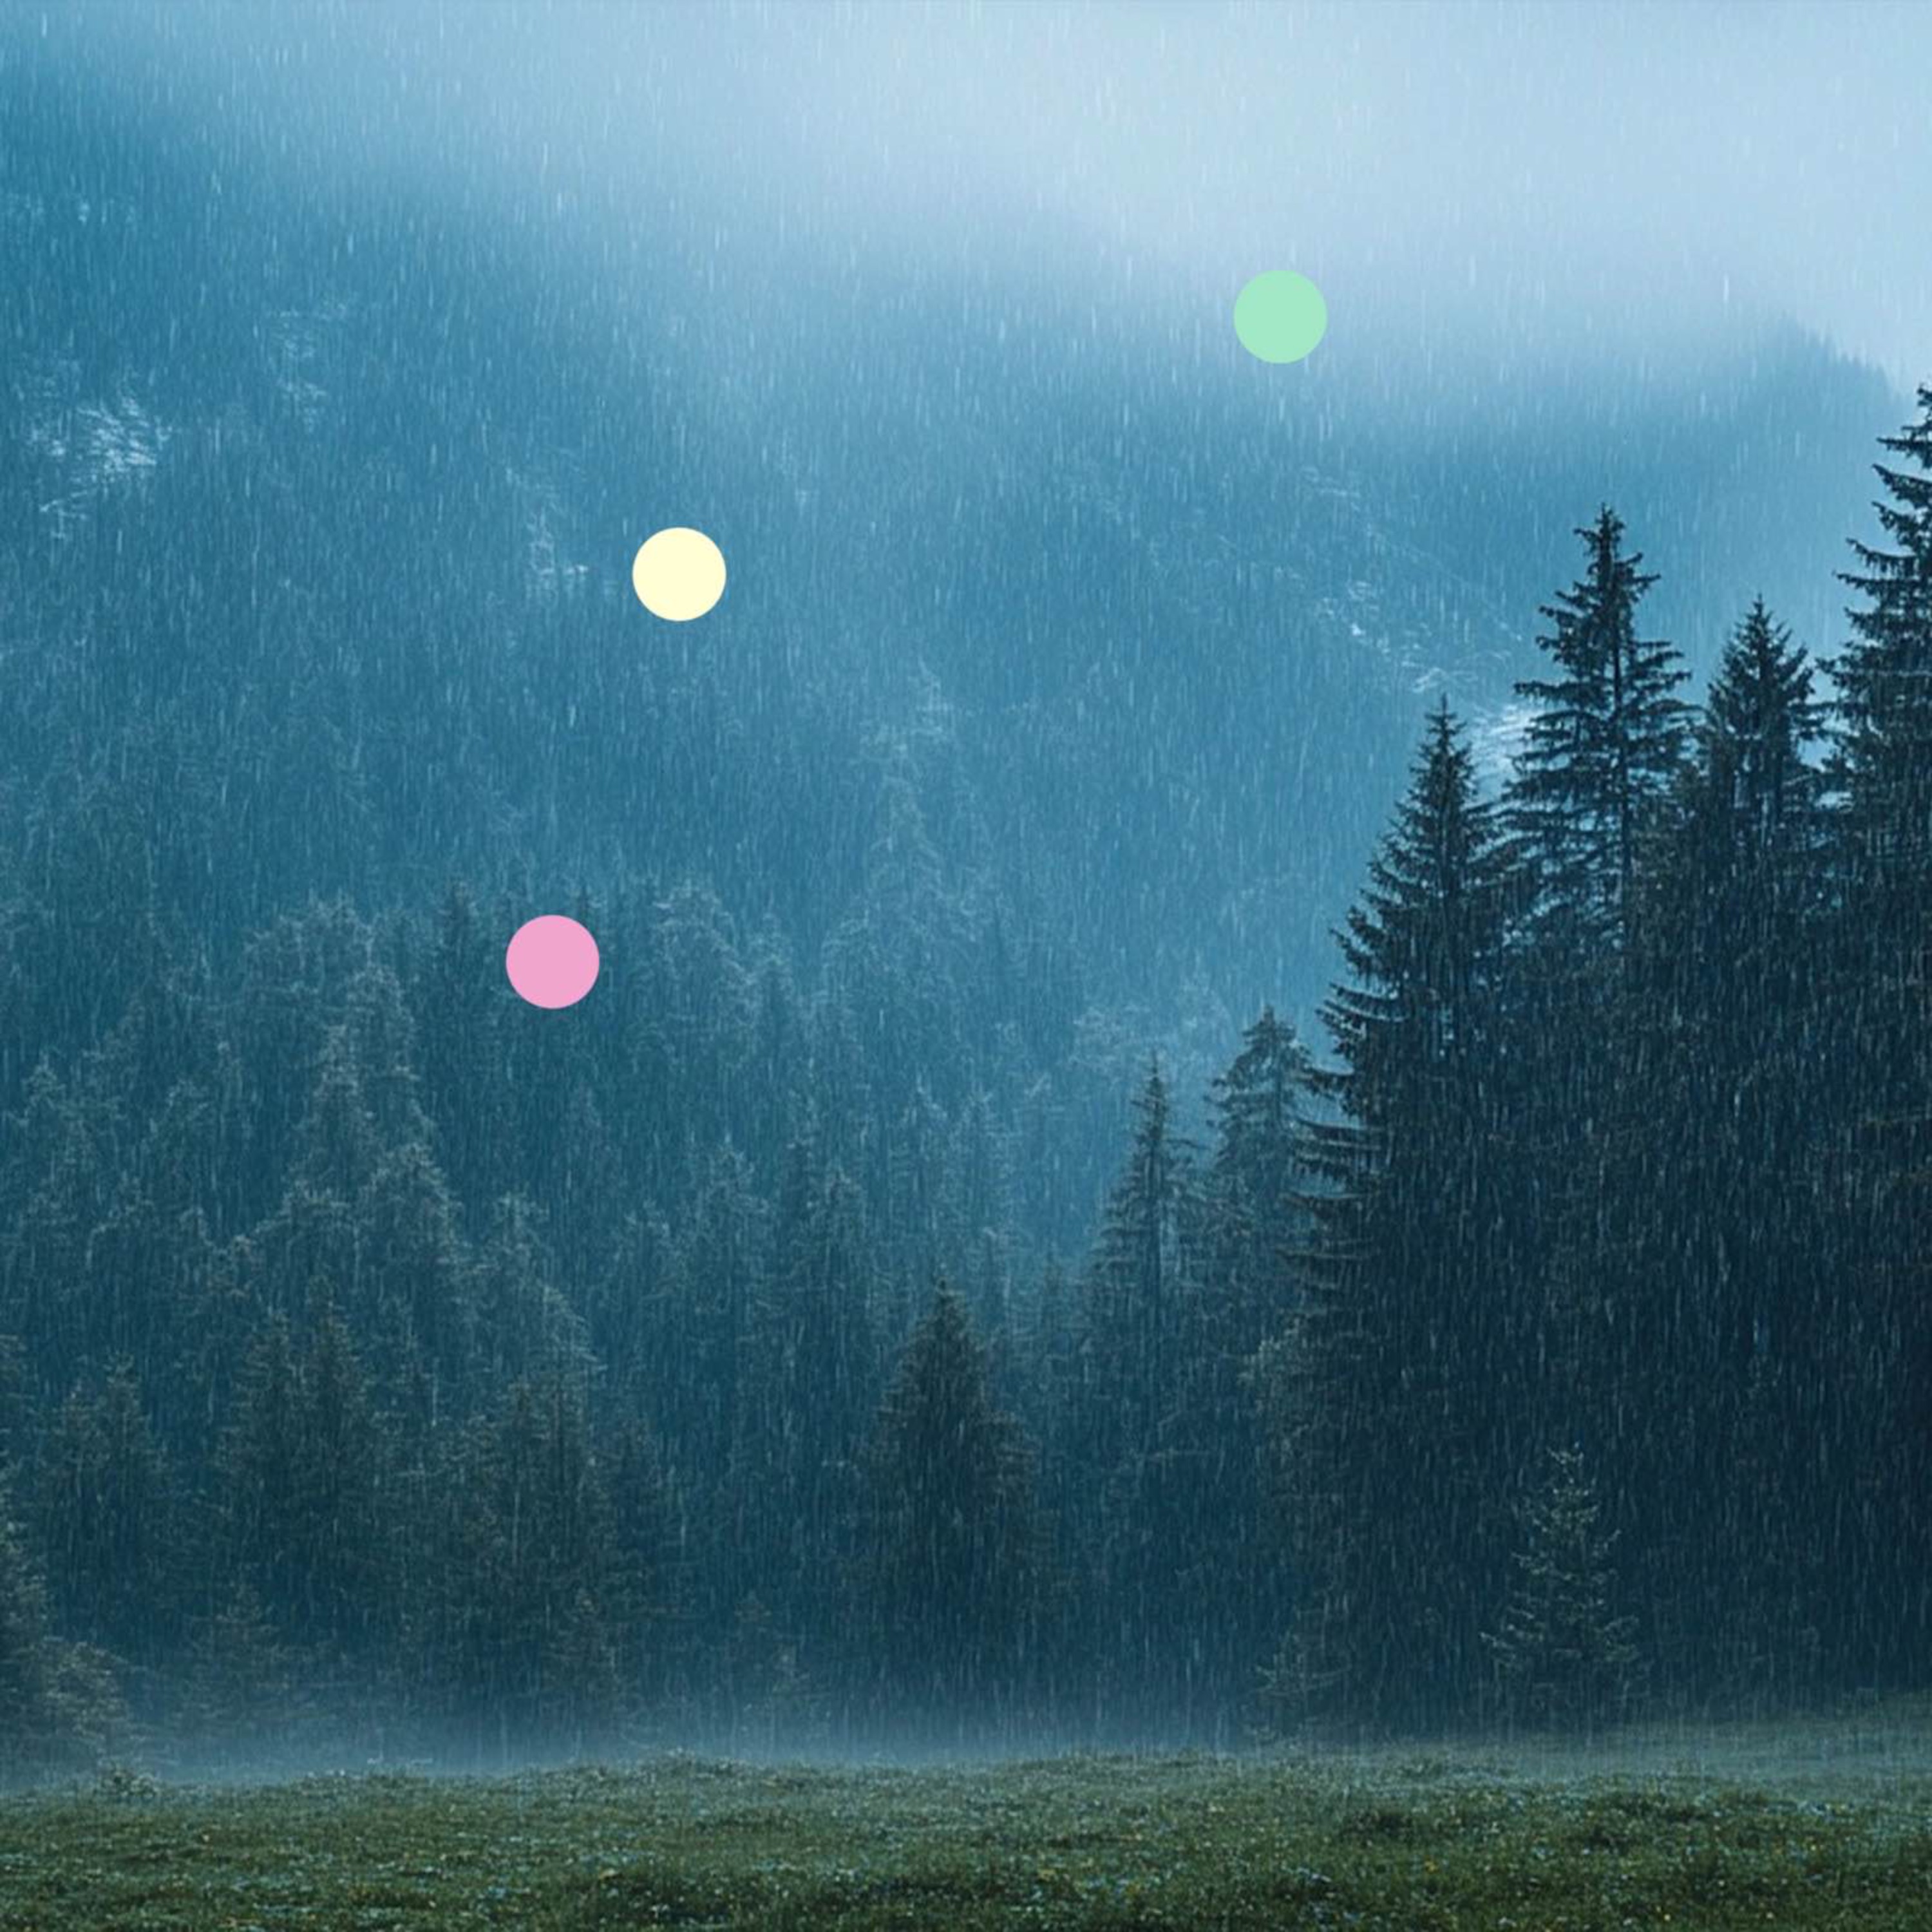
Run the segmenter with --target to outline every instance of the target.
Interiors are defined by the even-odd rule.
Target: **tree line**
[[[1073,1126],[1027,1030],[1073,1004],[1064,974],[938,875],[912,786],[888,777],[860,915],[834,932],[808,995],[774,934],[745,942],[704,886],[627,880],[577,908],[603,944],[610,984],[563,1014],[522,1009],[501,984],[499,909],[453,886],[434,920],[315,902],[254,934],[232,980],[187,951],[107,794],[44,816],[4,894],[10,976],[29,1007],[74,999],[49,962],[86,974],[85,907],[122,969],[90,1044],[44,1054],[19,1082],[0,1162],[0,1751],[17,1771],[145,1736],[152,1744],[601,1747],[644,1737],[1238,1737],[1259,1726],[1415,1731],[1512,1718],[1590,1725],[1640,1709],[1759,1706],[1922,1679],[1932,1605],[1932,389],[1886,446],[1879,544],[1854,546],[1851,641],[1820,671],[1760,600],[1744,611],[1701,708],[1676,647],[1642,634],[1647,574],[1610,508],[1580,531],[1583,573],[1544,610],[1546,674],[1517,687],[1526,728],[1499,795],[1485,796],[1463,726],[1440,706],[1340,940],[1325,1060],[1264,1010],[1211,1085],[1198,1144],[1158,1063],[1147,1067],[1098,1232],[1077,1266],[1052,1253]],[[38,894],[61,844],[103,859],[98,899]]]

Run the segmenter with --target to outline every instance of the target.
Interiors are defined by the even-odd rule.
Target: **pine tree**
[[[286,1318],[272,1314],[250,1345],[215,1457],[212,1540],[214,1559],[204,1616],[226,1615],[245,1586],[251,1612],[264,1617],[290,1669],[335,1670],[368,1659],[380,1628],[388,1577],[376,1502],[382,1449],[352,1339],[330,1301],[320,1302],[312,1342],[299,1353]]]
[[[251,1583],[238,1577],[208,1612],[197,1618],[182,1678],[182,1728],[195,1742],[247,1762],[270,1742],[287,1744],[292,1728],[311,1714],[292,1660]]]
[[[394,1399],[404,1396],[410,1363],[418,1364],[429,1400],[419,1420],[427,1424],[434,1414],[463,1412],[482,1342],[472,1258],[460,1234],[459,1207],[428,1144],[413,1140],[389,1152],[379,1165],[356,1204],[358,1304],[365,1314],[364,1334],[383,1392]]]
[[[1486,1054],[1496,1042],[1503,946],[1510,908],[1512,849],[1504,841],[1495,809],[1478,796],[1470,753],[1446,704],[1432,716],[1408,796],[1396,808],[1394,826],[1370,866],[1371,886],[1349,915],[1340,946],[1356,983],[1337,988],[1324,1010],[1346,1070],[1341,1076],[1316,1075],[1316,1087],[1341,1101],[1360,1128],[1377,1130],[1365,1147],[1360,1136],[1321,1136],[1322,1147],[1375,1154],[1400,1124],[1414,1128],[1448,1100],[1469,1104]],[[1353,1163],[1345,1156],[1334,1178],[1347,1180]]]
[[[1687,675],[1672,646],[1638,636],[1637,609],[1654,580],[1622,546],[1623,524],[1606,507],[1592,527],[1576,532],[1589,553],[1586,575],[1544,610],[1553,630],[1539,639],[1558,674],[1516,687],[1535,706],[1504,797],[1504,814],[1521,860],[1506,1030],[1493,1070],[1498,1114],[1513,1175],[1508,1216],[1520,1252],[1514,1276],[1520,1292],[1543,1298],[1546,1346],[1577,1413],[1607,1428],[1630,1393],[1618,1375],[1648,1325],[1636,1312],[1662,1284],[1644,1275],[1639,1228],[1613,1222],[1621,1208],[1637,1214],[1661,1186],[1650,1124],[1632,1106],[1629,1066],[1641,1016],[1642,923],[1653,854],[1681,779],[1691,712],[1675,694]],[[1547,1413],[1526,1419],[1537,1432],[1556,1426]]]
[[[368,1660],[391,1612],[380,1501],[386,1446],[369,1396],[363,1366],[353,1338],[332,1303],[325,1300],[319,1310],[302,1369],[298,1492],[289,1500],[303,1541],[300,1631],[331,1657],[356,1666]]]
[[[580,1078],[570,1090],[556,1139],[560,1156],[554,1207],[548,1222],[557,1257],[560,1280],[579,1306],[607,1258],[610,1240],[605,1208],[628,1191],[618,1146],[589,1081]]]
[[[941,1264],[966,1294],[976,1326],[991,1348],[1004,1351],[1008,1346],[1009,1232],[1012,1226],[1010,1166],[1005,1136],[995,1121],[992,1097],[976,1085],[967,1096],[952,1126],[950,1148],[946,1159],[942,1208],[944,1247]],[[928,1279],[934,1270],[929,1268],[916,1279]]]
[[[1135,1100],[1133,1139],[1111,1195],[1089,1273],[1077,1364],[1076,1418],[1072,1425],[1074,1540],[1090,1555],[1082,1645],[1098,1672],[1097,1699],[1122,1710],[1163,1675],[1174,1634],[1170,1618],[1173,1522],[1165,1506],[1173,1500],[1148,1460],[1158,1453],[1160,1430],[1180,1398],[1180,1338],[1198,1292],[1201,1227],[1194,1149],[1174,1128],[1167,1083],[1155,1062]]]
[[[632,1414],[617,1422],[599,1459],[610,1509],[610,1543],[605,1600],[620,1692],[646,1708],[656,1708],[668,1694],[674,1672],[685,1662],[692,1586],[681,1499],[666,1471],[658,1441],[642,1420]]]
[[[1102,1478],[1113,1472],[1122,1456],[1144,1449],[1172,1394],[1176,1331],[1196,1282],[1199,1228],[1192,1146],[1173,1128],[1168,1084],[1154,1061],[1134,1102],[1135,1125],[1127,1157],[1110,1196],[1092,1268],[1083,1343],[1083,1380],[1094,1428],[1091,1458]]]
[[[332,1048],[330,1032],[343,1024],[350,989],[370,963],[371,932],[350,904],[340,898],[327,904],[313,901],[298,914],[284,914],[270,930],[250,939],[246,946],[234,1020],[238,1076],[250,1126],[244,1167],[233,1192],[243,1226],[261,1219],[289,1186],[298,1159],[307,1159],[318,1178],[356,1164],[370,1144],[363,1138],[358,1070],[348,1041]]]
[[[729,1440],[730,1378],[715,1378],[723,1366],[705,1346],[709,1325],[700,1309],[708,1293],[749,1294],[743,1275],[730,1276],[721,1289],[708,1265],[693,1265],[690,1256],[710,1239],[716,1216],[731,1212],[718,1204],[721,1194],[749,1218],[748,1183],[743,1196],[733,1191],[744,1165],[727,1148],[716,1155],[707,1186],[691,1202],[680,1244],[662,1215],[645,1202],[634,1204],[602,1232],[604,1256],[585,1302],[590,1346],[614,1388],[648,1384],[652,1410],[683,1454],[691,1428],[708,1424]]]
[[[784,1148],[795,1132],[800,1112],[799,1088],[803,1061],[805,1024],[788,950],[776,928],[768,924],[756,944],[750,970],[754,981],[751,1034],[752,1062],[760,1076],[749,1083],[745,1104],[745,1151],[756,1176],[766,1186],[776,1178]]]
[[[1641,1677],[1634,1617],[1612,1613],[1614,1576],[1610,1560],[1617,1537],[1598,1530],[1600,1504],[1580,1450],[1552,1450],[1546,1480],[1522,1507],[1524,1544],[1515,1558],[1520,1574],[1496,1631],[1484,1634],[1515,1711],[1567,1728],[1593,1730],[1607,1718],[1625,1713]]]
[[[219,1199],[214,1179],[219,1144],[213,1110],[199,1087],[182,1081],[171,1087],[121,1179],[112,1207],[89,1238],[86,1259],[86,1294],[91,1318],[88,1360],[101,1369],[125,1354],[140,1374],[157,1430],[172,1448],[192,1455],[202,1440],[183,1374],[182,1345],[194,1333],[195,1303],[217,1261],[207,1216]]]
[[[437,1680],[448,1716],[476,1724],[502,1742],[573,1740],[608,1732],[629,1714],[634,1688],[621,1683],[610,1610],[622,1601],[623,1580],[608,1495],[591,1448],[580,1392],[568,1376],[555,1373],[513,1383],[491,1413],[454,1435],[447,1446],[440,1480],[449,1499],[439,1528],[440,1562],[424,1580],[430,1600],[418,1610],[422,1671]]]
[[[330,1028],[325,1036],[316,1066],[308,1107],[297,1132],[294,1178],[314,1192],[346,1203],[354,1202],[374,1172],[381,1150],[376,1130],[364,1096],[362,1076],[349,1029],[346,1024]]]
[[[245,1583],[257,1610],[279,1631],[297,1616],[305,1570],[298,1517],[304,1460],[300,1371],[286,1317],[276,1312],[257,1332],[248,1351],[215,1459],[218,1564],[209,1584],[225,1600]]]
[[[1765,1401],[1796,1394],[1804,1379],[1835,1381],[1846,1365],[1818,1294],[1822,1222],[1815,1184],[1818,1012],[1816,871],[1822,829],[1819,775],[1804,755],[1822,723],[1805,658],[1759,599],[1733,634],[1709,695],[1694,752],[1645,870],[1614,1026],[1616,1087],[1600,1133],[1592,1267],[1571,1266],[1588,1284],[1575,1345],[1591,1364],[1588,1426],[1621,1472],[1628,1516],[1627,1570],[1659,1612],[1651,1634],[1652,1666],[1688,1690],[1720,1668],[1720,1634],[1750,1613],[1736,1598],[1755,1565],[1732,1474]],[[1802,1512],[1798,1465],[1773,1470],[1774,1507]],[[1795,1443],[1815,1434],[1802,1405],[1785,1418]]]
[[[456,1200],[482,1214],[502,1192],[511,1179],[504,1166],[510,1150],[511,1100],[499,1030],[511,996],[504,982],[502,952],[508,933],[493,942],[468,886],[452,881],[439,914],[434,945],[424,959],[415,998],[420,1046],[423,1101],[436,1126],[436,1144]]]
[[[1292,1642],[1282,1667],[1310,1702],[1304,1717],[1346,1715],[1374,1724],[1436,1718],[1460,1704],[1475,1681],[1475,1625],[1507,1550],[1496,1497],[1526,1414],[1537,1338],[1511,1222],[1512,1170],[1497,1140],[1497,1096],[1488,1087],[1503,1035],[1511,856],[1490,806],[1478,796],[1469,753],[1446,706],[1432,717],[1412,779],[1340,943],[1353,976],[1324,1007],[1342,1066],[1313,1076],[1343,1116],[1309,1129],[1315,1230],[1285,1345],[1262,1359],[1257,1390],[1280,1426],[1298,1581]]]
[[[5,1194],[17,1209],[11,1226],[0,1232],[0,1320],[21,1338],[29,1363],[57,1390],[81,1372],[91,1319],[82,1306],[87,1241],[106,1210],[114,1177],[105,1150],[112,1142],[112,1121],[76,1084],[63,1080],[44,1056],[28,1080],[23,1111],[7,1124]]]
[[[16,1466],[24,1456],[28,1443],[30,1411],[25,1355],[17,1336],[0,1332],[0,1472]]]
[[[1923,942],[1928,916],[1927,879],[1932,875],[1932,386],[1918,391],[1921,419],[1880,442],[1912,466],[1874,466],[1892,501],[1875,505],[1882,526],[1898,548],[1886,550],[1853,542],[1859,568],[1840,579],[1867,600],[1864,608],[1848,612],[1856,638],[1828,668],[1838,686],[1838,739],[1833,778],[1844,793],[1841,827],[1849,848],[1852,891],[1862,916],[1874,926],[1874,942],[1899,952]]]
[[[40,1770],[57,1744],[51,1682],[52,1660],[46,1588],[42,1573],[31,1555],[14,1512],[9,1472],[0,1467],[0,1786]]]
[[[948,1124],[944,1114],[921,1080],[892,1123],[886,1166],[888,1192],[886,1222],[881,1231],[889,1271],[898,1281],[927,1281],[954,1260],[956,1228],[949,1225],[944,1196],[948,1174]],[[903,1333],[890,1339],[902,1344]]]
[[[1016,1423],[994,1406],[985,1356],[962,1298],[942,1284],[913,1335],[881,1408],[866,1459],[865,1532],[860,1571],[870,1618],[866,1649],[873,1687],[890,1709],[972,1730],[1021,1708],[1040,1600],[1040,1554],[1030,1487],[1030,1459]]]
[[[1837,1261],[1858,1313],[1857,1383],[1845,1417],[1865,1438],[1852,1454],[1879,1502],[1847,1564],[1847,1624],[1857,1622],[1864,1672],[1907,1675],[1916,1670],[1932,1624],[1922,1580],[1932,1555],[1932,1271],[1919,1232],[1932,1192],[1932,387],[1919,388],[1919,418],[1881,444],[1901,461],[1874,466],[1890,500],[1874,506],[1891,548],[1853,543],[1858,568],[1841,578],[1864,602],[1849,614],[1855,638],[1828,668],[1838,686],[1836,741],[1830,776],[1837,796],[1831,1046],[1845,1074],[1830,1098],[1838,1145],[1832,1187],[1850,1238]],[[1887,1634],[1874,1649],[1862,1598],[1874,1595],[1888,1607],[1876,1623]]]
[[[1206,1286],[1204,1345],[1228,1364],[1244,1361],[1267,1335],[1276,1332],[1288,1311],[1286,1259],[1304,1231],[1305,1132],[1302,1118],[1312,1089],[1312,1061],[1292,1026],[1267,1006],[1245,1034],[1236,1059],[1213,1082],[1210,1105],[1217,1120],[1217,1140],[1206,1180]]]
[[[518,1192],[504,1196],[494,1204],[488,1237],[478,1252],[473,1269],[478,1360],[492,1384],[500,1387],[519,1377],[560,1373],[584,1388],[593,1371],[586,1324],[556,1285],[544,1212],[527,1196]]]
[[[97,1766],[110,1751],[124,1748],[130,1730],[112,1659],[94,1646],[62,1640],[52,1635],[45,1576],[15,1515],[10,1472],[0,1464],[0,1786],[52,1772]]]
[[[722,1479],[744,1420],[744,1380],[771,1246],[769,1210],[753,1190],[749,1168],[731,1148],[720,1148],[682,1233],[682,1240],[645,1306],[634,1373],[676,1462],[704,1489]],[[718,1617],[728,1617],[736,1597],[712,1606]],[[636,1278],[633,1292],[650,1292],[650,1282]],[[631,1274],[644,1276],[642,1258]]]
[[[740,1396],[740,1424],[728,1486],[731,1601],[759,1588],[783,1627],[803,1633],[836,1629],[838,1582],[847,1572],[858,1462],[877,1400],[879,1376],[872,1318],[878,1298],[871,1275],[871,1247],[856,1189],[838,1169],[825,1168],[810,1138],[789,1150],[783,1184],[771,1223],[772,1250],[752,1310]]]
[[[100,1394],[92,1398],[74,1390],[56,1418],[40,1466],[38,1513],[40,1546],[47,1553],[50,1597],[63,1632],[141,1665],[154,1664],[170,1648],[177,1600],[173,1490],[168,1466],[149,1430],[138,1380],[130,1361],[116,1362]]]
[[[1688,827],[1712,884],[1735,890],[1755,888],[1774,909],[1784,906],[1802,880],[1804,862],[1815,856],[1822,775],[1806,758],[1807,748],[1822,736],[1826,707],[1814,698],[1812,673],[1803,649],[1792,644],[1788,628],[1777,623],[1760,596],[1728,643],[1696,735],[1696,760],[1688,774]]]
[[[1078,1398],[1079,1312],[1076,1286],[1057,1256],[1048,1257],[1034,1295],[1026,1354],[1030,1372],[1023,1412],[1030,1436],[1042,1445],[1036,1490],[1048,1536],[1072,1539],[1088,1516],[1076,1486],[1084,1472],[1079,1457],[1085,1419]],[[1079,1557],[1065,1584],[1070,1593],[1078,1593]]]
[[[356,1070],[357,1095],[376,1145],[383,1150],[431,1138],[432,1128],[423,1102],[416,1031],[401,984],[388,965],[374,961],[346,988],[344,1025],[345,1056]]]
[[[1286,1592],[1281,1543],[1262,1492],[1264,1449],[1260,1412],[1240,1376],[1252,1352],[1288,1318],[1290,1252],[1306,1236],[1304,1127],[1312,1066],[1292,1028],[1267,1009],[1244,1036],[1240,1052],[1211,1085],[1209,1103],[1218,1124],[1215,1149],[1203,1180],[1198,1281],[1177,1324],[1174,1386],[1146,1452],[1117,1472],[1114,1502],[1119,1540],[1139,1555],[1122,1582],[1132,1588],[1143,1636],[1133,1668],[1142,1708],[1189,1734],[1223,1739],[1227,1724],[1246,1701],[1256,1671],[1274,1642]]]
[[[1572,944],[1602,936],[1614,947],[1622,945],[1646,814],[1667,794],[1681,755],[1688,707],[1672,693],[1688,678],[1672,646],[1637,638],[1636,608],[1656,578],[1639,572],[1641,556],[1622,553],[1623,523],[1606,506],[1592,526],[1575,532],[1590,552],[1586,576],[1541,611],[1555,629],[1538,641],[1554,658],[1561,676],[1518,682],[1516,693],[1536,704],[1509,794],[1514,823],[1538,872],[1546,920],[1558,921]]]

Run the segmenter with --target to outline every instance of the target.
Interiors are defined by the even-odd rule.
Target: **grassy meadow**
[[[671,1756],[493,1778],[340,1774],[255,1786],[159,1785],[132,1774],[0,1799],[0,1932],[284,1932],[284,1928],[518,1928],[576,1932],[638,1928],[1361,1928],[1402,1932],[1621,1932],[1627,1927],[1836,1928],[1918,1932],[1932,1927],[1932,1727],[1910,1716],[1712,1735],[1626,1738],[1599,1751],[1291,1753],[1232,1757],[1075,1756],[947,1768],[809,1766]]]

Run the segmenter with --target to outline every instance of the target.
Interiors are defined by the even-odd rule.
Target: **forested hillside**
[[[1853,628],[1828,710],[1807,657],[1760,600],[1744,612],[1701,710],[1672,646],[1646,636],[1646,573],[1611,510],[1581,530],[1586,568],[1545,611],[1550,675],[1522,686],[1532,727],[1502,797],[1484,797],[1454,715],[1438,708],[1342,939],[1328,1063],[1265,1011],[1211,1090],[1212,1144],[1190,1144],[1157,1064],[1146,1072],[1101,1233],[1080,1268],[1036,1262],[1015,1230],[1029,1192],[1053,1190],[1052,1121],[1019,1141],[974,1087],[885,1114],[894,1033],[874,1028],[877,985],[934,994],[917,1037],[942,1034],[944,994],[910,971],[801,998],[782,946],[740,948],[716,904],[690,888],[579,906],[610,944],[611,982],[580,1013],[527,1008],[501,983],[484,913],[458,885],[434,920],[369,923],[340,901],[286,916],[252,940],[232,989],[215,988],[135,902],[146,971],[100,1045],[30,1076],[1,1176],[7,1376],[6,1671],[15,1756],[111,1715],[115,1682],[167,1736],[489,1731],[524,1742],[625,1726],[1226,1733],[1264,1706],[1343,1724],[1443,1726],[1498,1713],[1595,1722],[1643,1701],[1763,1700],[1916,1678],[1925,1653],[1932,1342],[1921,1236],[1932,1154],[1927,1062],[1932,390],[1882,470],[1891,548],[1857,548]],[[878,895],[929,940],[940,914],[911,824],[888,822],[875,854]],[[16,938],[56,933],[20,870],[8,902]]]
[[[1257,413],[1210,358],[1131,424],[1109,386],[1183,351],[1091,331],[1079,355],[1019,344],[1025,302],[980,290],[940,357],[917,320],[961,293],[926,284],[836,384],[838,286],[802,344],[721,366],[700,242],[674,234],[656,278],[566,271],[551,241],[364,188],[290,191],[253,146],[153,129],[28,64],[2,73],[0,340],[0,1775],[102,1755],[584,1748],[632,1740],[1104,1742],[1606,1720],[1924,1684],[1932,1621],[1932,389],[1881,451],[1880,524],[1846,552],[1884,386],[1793,337],[1718,370],[1698,411],[1580,397],[1577,416],[1403,443],[1404,405],[1346,365],[1319,407]],[[622,568],[643,530],[672,520],[717,531],[734,575],[716,617],[642,644]],[[504,945],[524,919],[567,909],[596,934],[603,973],[580,1006],[534,1009],[505,982]]]

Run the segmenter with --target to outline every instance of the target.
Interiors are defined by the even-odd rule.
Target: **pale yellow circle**
[[[722,554],[711,538],[694,529],[679,526],[661,530],[650,537],[637,551],[632,571],[633,586],[639,600],[656,616],[670,621],[685,622],[704,616],[716,605],[725,587],[726,568]]]

